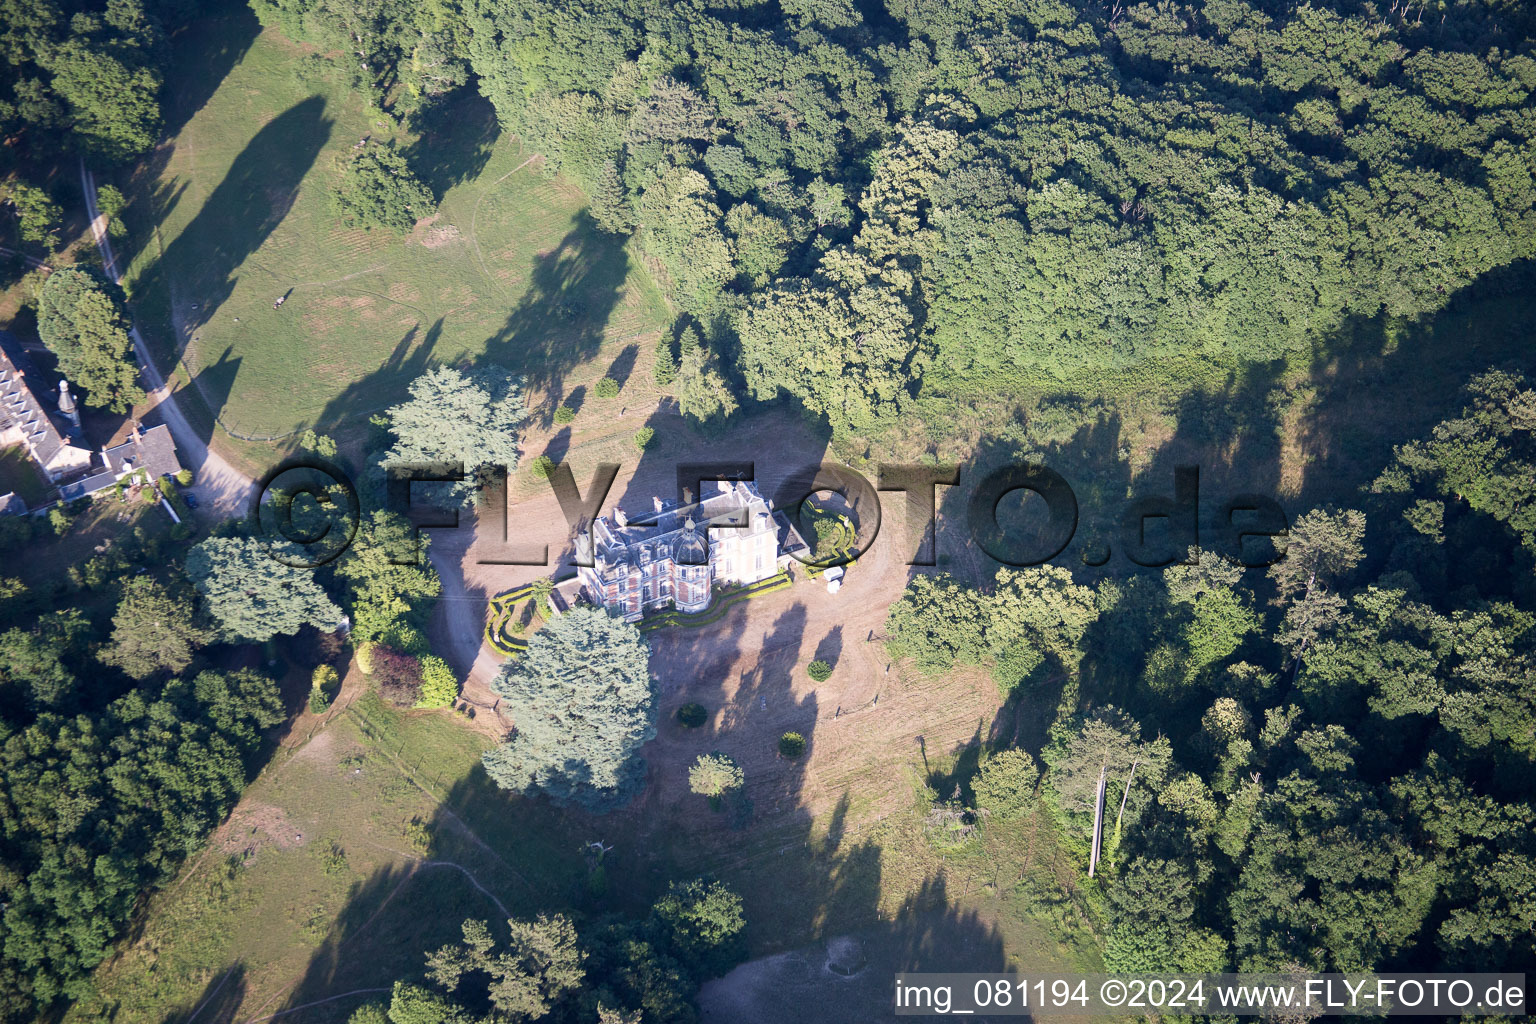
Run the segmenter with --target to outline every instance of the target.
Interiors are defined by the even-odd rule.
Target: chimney
[[[658,496],[653,496],[654,511],[658,514],[662,513],[664,509],[664,504],[662,499]]]
[[[628,524],[628,517],[621,507],[615,505],[613,509],[613,519],[620,528],[626,528]]]
[[[72,426],[71,434],[77,439],[81,428],[81,421],[76,403],[69,391],[67,379],[61,379],[59,384],[58,407],[61,413],[68,419]]]
[[[686,504],[692,504],[693,500],[693,491],[689,488],[684,488],[682,493],[685,506]]]

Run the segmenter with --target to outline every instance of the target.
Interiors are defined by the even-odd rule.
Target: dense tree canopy
[[[1108,967],[1120,971],[1379,970],[1390,964],[1462,970],[1512,968],[1536,955],[1530,930],[1532,785],[1536,780],[1536,628],[1519,486],[1527,452],[1524,382],[1496,373],[1473,380],[1469,409],[1435,428],[1429,440],[1407,444],[1375,487],[1368,512],[1322,507],[1295,517],[1282,562],[1246,573],[1206,552],[1193,564],[1087,585],[1063,569],[1004,571],[986,592],[944,574],[918,574],[889,614],[889,646],[929,671],[961,664],[1050,665],[1052,671],[1000,676],[1023,701],[1060,700],[1042,754],[1044,799],[1086,866],[1100,783],[1104,779],[1102,855],[1095,878]],[[990,766],[1020,752],[1004,749],[984,761],[971,786],[977,808],[992,811],[1019,799],[1030,778],[1025,754],[1017,784]]]
[[[71,148],[92,159],[119,164],[148,150],[155,142],[160,126],[160,89],[167,50],[158,8],[169,5],[133,0],[61,4],[48,0],[6,0],[0,7],[0,102],[0,129],[7,135],[20,134],[34,155]]]
[[[382,461],[385,468],[457,461],[466,474],[484,473],[499,468],[509,472],[516,467],[520,426],[527,415],[521,380],[499,366],[485,365],[468,371],[445,366],[427,371],[409,385],[409,400],[388,410],[396,441]],[[478,491],[467,481],[453,489],[468,502]]]
[[[328,632],[340,626],[342,613],[316,581],[314,570],[288,565],[278,559],[263,540],[245,537],[214,537],[200,543],[187,552],[186,572],[204,598],[206,609],[228,639],[261,642],[280,634],[293,634],[306,624]]]
[[[46,1007],[61,997],[78,995],[89,984],[87,975],[110,951],[148,888],[166,880],[230,809],[244,785],[262,733],[283,715],[275,683],[253,672],[207,673],[132,691],[106,705],[68,717],[44,711],[27,725],[0,725],[0,897],[3,904],[3,947],[0,951],[0,1020],[32,1019],[31,1005]]]
[[[86,404],[124,412],[143,399],[126,313],[119,290],[89,272],[64,268],[49,275],[39,298],[38,332],[45,345],[56,355],[61,373],[83,391]]]

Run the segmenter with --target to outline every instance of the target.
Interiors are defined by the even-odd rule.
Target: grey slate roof
[[[0,431],[18,427],[39,464],[47,465],[64,446],[66,442],[50,419],[46,411],[26,383],[21,373],[7,355],[0,348]]]

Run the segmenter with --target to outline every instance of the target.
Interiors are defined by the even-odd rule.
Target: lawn
[[[255,27],[243,6],[183,33],[175,42],[188,74],[204,73],[210,54],[233,54],[223,82],[129,181],[127,284],[163,367],[171,362],[173,342],[182,348],[177,376],[204,400],[193,416],[211,430],[213,414],[223,428],[215,445],[229,447],[223,437],[273,439],[310,425],[334,432],[402,399],[405,384],[429,364],[488,359],[523,372],[531,388],[561,398],[568,377],[597,379],[619,351],[660,330],[670,320],[661,297],[619,239],[594,230],[577,189],[540,171],[540,163],[513,138],[500,135],[488,103],[469,91],[447,102],[428,123],[399,128],[364,105],[329,61]],[[409,237],[345,227],[332,212],[330,187],[365,135],[371,145],[394,141],[442,201],[437,215],[418,224]]]

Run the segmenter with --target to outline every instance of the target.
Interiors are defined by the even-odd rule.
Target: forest
[[[1084,583],[1056,566],[1001,570],[991,588],[977,589],[941,574],[917,576],[889,615],[890,648],[936,672],[964,664],[985,665],[1009,700],[1055,708],[1041,745],[1044,798],[1086,865],[1096,787],[1102,770],[1110,795],[1100,875],[1092,893],[1108,926],[1104,963],[1113,972],[1224,971],[1521,970],[1536,958],[1536,811],[1529,799],[1536,786],[1536,520],[1536,392],[1524,378],[1489,373],[1468,385],[1465,411],[1402,447],[1354,508],[1317,508],[1294,518],[1284,557],[1261,576],[1206,552],[1160,572]],[[989,807],[979,793],[962,810]]]
[[[1408,319],[1438,310],[1481,275],[1530,257],[1536,236],[1532,13],[1526,4],[1480,0],[1434,6],[1242,2],[1106,4],[1043,0],[1020,4],[784,0],[780,3],[468,0],[460,6],[338,0],[252,0],[261,20],[325,48],[356,50],[358,84],[413,110],[469,79],[495,106],[500,123],[586,191],[599,226],[636,235],[680,311],[707,338],[709,359],[745,396],[792,398],[845,434],[878,430],[935,383],[1051,381],[1183,354],[1232,361],[1273,360],[1370,318]]]
[[[689,419],[716,426],[764,402],[796,408],[856,456],[924,411],[923,397],[1041,391],[1088,399],[1102,375],[1194,359],[1233,369],[1321,353],[1359,329],[1421,326],[1470,293],[1519,294],[1536,251],[1536,9],[1520,0],[1093,2],[1086,0],[249,0],[259,20],[341,70],[380,112],[410,124],[466,89],[489,100],[501,129],[582,190],[595,226],[630,241],[678,314],[654,364]],[[1405,436],[1359,491],[1293,514],[1285,559],[1260,572],[1202,553],[1150,573],[1088,575],[1055,565],[914,574],[887,619],[889,652],[930,674],[977,666],[995,678],[1005,710],[1033,709],[1033,726],[988,742],[973,771],[932,801],[940,824],[1011,815],[1038,799],[1085,865],[1098,779],[1116,799],[1095,878],[1079,880],[1111,971],[1525,969],[1536,952],[1536,393],[1527,366],[1443,381],[1444,418],[1424,434]],[[457,685],[423,634],[440,582],[428,563],[390,558],[410,532],[398,518],[370,510],[346,556],[318,573],[282,564],[233,524],[189,545],[139,539],[76,566],[49,590],[0,577],[0,891],[4,897],[0,1019],[20,1019],[81,993],[149,889],[166,881],[232,807],[283,710],[275,684],[238,653],[349,618],[360,664],[396,708],[444,707]],[[514,921],[505,951],[481,921],[464,922],[464,944],[422,953],[427,972],[358,1011],[357,1024],[451,1021],[493,1011],[515,1019],[687,1021],[696,984],[740,960],[740,901],[717,882],[678,882],[640,919]],[[53,248],[69,196],[46,175],[82,156],[98,168],[127,167],[155,146],[166,120],[167,41],[198,12],[179,0],[0,0],[0,111],[5,209],[21,239]],[[513,464],[526,401],[519,380],[495,367],[425,371],[362,445],[371,463],[448,455]],[[639,639],[575,618],[548,634],[496,692],[545,713],[531,670],[572,675],[593,643],[611,646],[608,669],[631,696],[612,733],[581,737],[609,790],[632,796],[655,723]],[[42,338],[84,383],[91,405],[124,409],[137,400],[121,294],[80,271],[61,271],[40,306]],[[437,198],[399,152],[377,146],[355,156],[334,199],[340,221],[406,234]],[[484,759],[497,784],[598,807],[591,777],[570,778],[559,731],[528,729]],[[0,549],[22,550],[78,513],[61,507],[46,520],[0,524]],[[343,462],[333,438],[307,431],[298,449]],[[335,671],[316,675],[311,707],[325,709]]]

